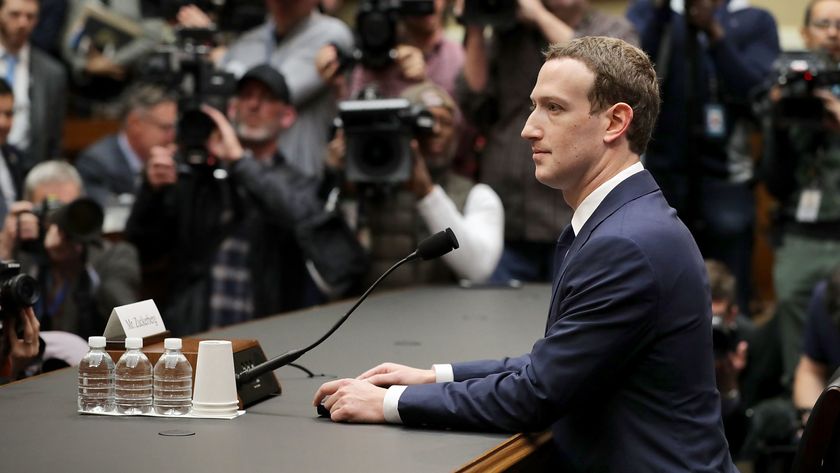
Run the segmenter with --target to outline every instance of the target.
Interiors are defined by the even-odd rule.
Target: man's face
[[[435,126],[431,135],[424,137],[419,140],[420,149],[428,167],[432,170],[440,170],[448,168],[454,156],[456,142],[455,137],[455,130],[456,128],[453,114],[447,107],[430,107],[429,112],[435,117]]]
[[[401,18],[408,30],[415,34],[430,35],[443,29],[443,16],[446,5],[446,0],[434,0],[434,13],[429,15],[421,16],[406,16]]]
[[[12,94],[5,95],[0,95],[0,144],[5,144],[13,123],[14,107],[14,99]]]
[[[0,8],[0,34],[7,48],[16,52],[27,42],[37,22],[39,9],[39,3],[35,0],[5,0]]]
[[[52,263],[61,263],[78,259],[82,253],[82,245],[71,242],[56,224],[49,224],[44,237],[44,247]],[[31,200],[36,206],[41,204],[48,199],[58,201],[65,205],[73,201],[81,196],[81,189],[77,183],[60,181],[58,182],[45,182],[36,187],[31,194]]]
[[[570,189],[582,182],[589,170],[605,150],[604,135],[605,119],[602,113],[590,114],[591,105],[587,96],[593,85],[595,76],[581,61],[567,58],[548,60],[542,67],[531,96],[533,109],[521,133],[522,137],[530,141],[532,146],[532,157],[536,166],[535,175],[538,181],[550,187],[563,190]]]
[[[244,141],[260,143],[276,139],[283,130],[288,128],[289,124],[285,118],[291,106],[275,98],[267,86],[257,80],[249,80],[243,84],[233,104],[232,111],[232,122],[239,138]]]
[[[142,160],[148,159],[152,148],[156,146],[166,146],[174,142],[176,134],[177,116],[177,105],[173,100],[155,105],[149,109],[132,111],[127,118],[126,122],[125,131],[134,150]]]
[[[840,1],[836,0],[823,0],[813,5],[809,24],[804,26],[802,30],[802,36],[806,45],[809,49],[822,51],[828,54],[835,60],[840,60]]]

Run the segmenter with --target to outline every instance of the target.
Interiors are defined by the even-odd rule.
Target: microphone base
[[[260,376],[254,380],[238,388],[239,408],[243,409],[281,393],[281,387],[273,372],[269,372]],[[232,339],[234,366],[236,374],[266,361],[268,361],[258,341],[254,339]],[[194,338],[183,338],[182,352],[193,367],[193,384],[197,366],[198,344],[202,339]],[[143,351],[154,365],[164,351],[163,341],[156,343],[144,342]],[[106,348],[113,359],[117,361],[124,351],[123,342],[110,342]]]

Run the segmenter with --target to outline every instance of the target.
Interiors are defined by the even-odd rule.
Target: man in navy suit
[[[429,371],[387,363],[369,370],[354,380],[338,380],[323,384],[314,397],[316,404],[329,395],[324,404],[335,422],[399,422],[409,425],[512,431],[553,430],[559,471],[662,472],[735,472],[724,436],[714,375],[709,288],[704,264],[695,242],[639,160],[649,140],[660,105],[656,75],[646,54],[620,40],[589,36],[551,47],[531,95],[533,109],[521,134],[531,142],[538,181],[560,190],[574,212],[572,223],[561,235],[556,252],[557,263],[545,337],[537,341],[530,352],[522,357],[435,366]]]
[[[86,194],[105,207],[123,195],[135,196],[139,190],[145,163],[150,159],[152,147],[161,146],[168,146],[176,140],[176,122],[178,114],[176,98],[162,87],[149,84],[138,84],[128,91],[122,119],[122,126],[119,133],[106,136],[82,151],[76,160],[75,165],[83,179]]]

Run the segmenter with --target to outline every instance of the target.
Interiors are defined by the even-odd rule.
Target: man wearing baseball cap
[[[168,256],[171,263],[163,313],[168,327],[175,334],[183,335],[302,307],[316,301],[293,232],[297,224],[322,209],[316,197],[317,183],[290,166],[278,148],[278,136],[295,122],[295,108],[289,104],[289,90],[284,76],[267,65],[258,65],[247,71],[237,83],[237,91],[228,108],[228,116],[206,105],[202,109],[215,123],[216,129],[207,141],[208,162],[214,165],[179,166],[176,147],[156,148],[146,166],[145,180],[127,225],[127,237],[139,247],[142,263],[147,264]]]

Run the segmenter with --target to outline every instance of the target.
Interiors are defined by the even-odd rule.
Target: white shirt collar
[[[135,175],[140,174],[143,168],[143,162],[142,160],[133,149],[128,141],[126,134],[124,132],[120,132],[117,138],[118,146],[124,155],[129,166]]]
[[[18,60],[18,64],[28,64],[29,60],[30,52],[31,47],[29,41],[22,46],[17,55]],[[7,50],[0,44],[0,58],[7,54]]]
[[[602,184],[592,192],[582,201],[573,214],[571,224],[575,235],[578,235],[586,222],[592,215],[609,193],[622,182],[631,176],[645,169],[640,161],[621,171],[607,181]]]

